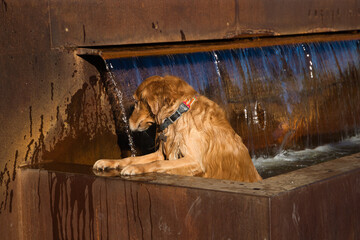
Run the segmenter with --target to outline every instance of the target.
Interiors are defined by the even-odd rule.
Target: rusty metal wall
[[[0,235],[10,239],[19,239],[18,234],[22,232],[19,205],[20,198],[18,182],[19,174],[18,165],[34,163],[46,159],[52,159],[56,156],[58,161],[77,161],[90,164],[100,157],[117,157],[120,153],[115,133],[112,115],[104,89],[98,72],[95,67],[79,57],[72,51],[51,48],[51,36],[48,6],[48,1],[0,1],[0,145]],[[49,153],[53,149],[57,151],[56,155]]]
[[[77,1],[65,1],[49,0],[50,11],[51,41],[53,47],[74,46],[92,46],[171,42],[223,39],[240,37],[288,35],[321,32],[346,31],[360,29],[360,17],[359,0],[330,1],[326,0],[319,1],[305,0],[288,1],[278,0],[265,1],[257,0],[202,0],[188,1],[166,0],[155,1],[151,0],[117,1],[110,0],[94,1],[81,0]]]

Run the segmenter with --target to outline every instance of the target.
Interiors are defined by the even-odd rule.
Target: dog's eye
[[[135,108],[138,107],[138,102],[139,101],[135,100]]]

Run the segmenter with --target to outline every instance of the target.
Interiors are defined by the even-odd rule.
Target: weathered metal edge
[[[194,177],[160,174],[147,174],[138,176],[124,177],[120,177],[119,171],[95,172],[97,176],[91,172],[91,166],[83,165],[56,163],[57,166],[51,166],[51,163],[47,163],[29,167],[23,167],[24,170],[32,171],[33,170],[38,171],[59,172],[71,174],[76,174],[105,178],[122,181],[131,181],[140,182],[146,184],[153,184],[166,185],[175,187],[192,188],[213,191],[217,191],[242,194],[261,197],[271,197],[275,196],[304,187],[348,174],[360,174],[360,153],[355,154],[312,166],[287,173],[269,178],[256,183],[246,183],[234,181],[212,179],[208,179],[199,177]]]
[[[110,46],[94,48],[80,47],[75,49],[76,55],[96,55],[101,57],[105,60],[109,59],[122,58],[146,56],[156,56],[172,54],[176,54],[191,53],[234,49],[264,47],[279,45],[284,45],[305,43],[318,42],[328,42],[352,40],[360,39],[360,31],[352,31],[350,32],[320,34],[311,34],[286,36],[264,37],[240,39],[234,40],[193,42],[179,43],[154,44],[129,46],[129,45]]]

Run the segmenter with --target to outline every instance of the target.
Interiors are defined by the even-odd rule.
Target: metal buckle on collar
[[[195,101],[196,97],[195,97],[191,100],[191,104],[188,106],[183,102],[179,105],[178,109],[169,117],[165,118],[164,122],[159,126],[160,130],[161,131],[162,131],[167,128],[170,124],[174,123],[177,119],[181,117],[181,115],[189,110],[192,103]]]
[[[180,111],[180,113],[183,113],[188,111],[189,109],[190,108],[183,103],[181,103],[177,111],[177,112]]]
[[[176,121],[183,113],[188,111],[190,109],[183,103],[181,103],[177,110],[168,118],[172,123]]]
[[[174,113],[168,118],[172,123],[176,121],[181,115],[181,114],[177,109],[175,113]]]

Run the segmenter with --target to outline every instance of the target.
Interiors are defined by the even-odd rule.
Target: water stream
[[[128,143],[129,148],[130,146],[131,156],[136,156],[136,152],[134,143],[133,138],[130,131],[128,120],[125,108],[123,102],[123,95],[121,90],[117,85],[115,78],[112,72],[113,67],[111,63],[105,63],[106,70],[108,75],[106,83],[107,93],[113,96],[111,96],[114,101],[112,104],[112,109],[116,116],[114,117],[119,121],[115,121],[117,130],[118,132],[121,128],[124,131],[127,137]],[[123,122],[122,127],[118,127],[120,119],[121,119],[122,124]]]
[[[306,154],[309,150],[350,139],[354,136],[359,136],[360,130],[360,75],[360,40],[350,41],[296,44],[256,48],[240,49],[160,56],[124,58],[107,60],[107,65],[112,66],[111,73],[116,88],[121,89],[122,111],[128,114],[133,103],[132,96],[137,87],[144,79],[153,75],[175,75],[184,79],[201,94],[205,95],[220,105],[226,112],[229,120],[235,130],[243,139],[258,167],[264,166],[271,162],[277,162],[283,155],[285,159],[290,156],[305,162],[304,158],[311,162],[315,162],[319,158],[324,159],[315,154],[313,158]],[[140,154],[148,147],[138,143],[135,138],[136,148]],[[331,150],[325,151],[332,155]],[[346,146],[344,152],[348,152]]]

